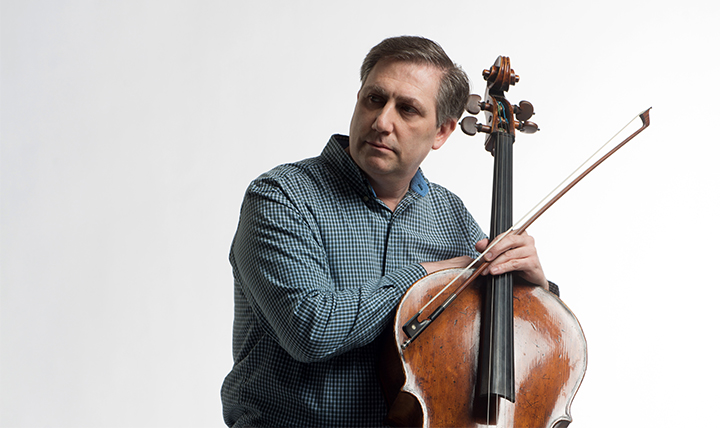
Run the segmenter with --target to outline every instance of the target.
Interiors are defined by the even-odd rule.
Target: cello
[[[402,298],[396,310],[395,317],[382,339],[382,355],[378,370],[388,409],[386,424],[393,426],[440,427],[478,427],[482,426],[547,428],[563,428],[571,424],[570,405],[581,384],[587,365],[587,344],[581,327],[572,311],[555,295],[540,287],[517,281],[512,273],[484,278],[479,275],[489,264],[481,261],[482,254],[467,269],[446,269],[426,276],[411,286]],[[493,188],[490,239],[494,243],[511,233],[521,233],[556,201],[593,169],[649,125],[649,110],[641,114],[643,126],[580,175],[518,228],[512,225],[512,152],[516,130],[533,134],[539,127],[528,120],[534,113],[531,103],[523,101],[516,106],[509,103],[503,94],[520,79],[510,67],[509,58],[501,56],[483,76],[488,83],[484,100],[472,94],[465,109],[473,115],[485,111],[487,125],[478,124],[475,117],[469,116],[462,120],[461,129],[467,134],[486,133],[485,147],[494,157]]]

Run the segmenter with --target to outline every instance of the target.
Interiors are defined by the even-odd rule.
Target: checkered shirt
[[[233,342],[234,365],[222,386],[223,415],[227,426],[316,427],[345,427],[382,426],[386,408],[375,370],[377,351],[375,340],[389,322],[402,295],[417,280],[426,274],[419,262],[442,260],[462,255],[477,256],[473,245],[485,236],[458,197],[441,186],[428,182],[419,170],[407,194],[393,212],[375,196],[370,185],[344,149],[349,144],[346,136],[334,135],[319,157],[277,167],[253,181],[246,192],[230,254],[235,283],[235,312]]]

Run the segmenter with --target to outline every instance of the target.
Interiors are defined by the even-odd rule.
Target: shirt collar
[[[418,193],[421,197],[427,195],[429,188],[427,181],[424,176],[420,168],[419,168],[411,181],[410,185],[410,189]]]

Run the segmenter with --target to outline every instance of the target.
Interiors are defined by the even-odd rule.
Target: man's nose
[[[394,109],[391,104],[393,103],[387,103],[378,113],[375,120],[373,124],[373,129],[380,133],[388,133],[392,132],[393,128],[393,124],[395,119],[394,115],[395,115]]]

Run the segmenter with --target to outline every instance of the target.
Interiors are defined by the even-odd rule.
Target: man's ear
[[[452,118],[448,118],[437,130],[435,141],[432,147],[433,151],[439,149],[446,141],[455,129],[457,125],[457,120]]]

